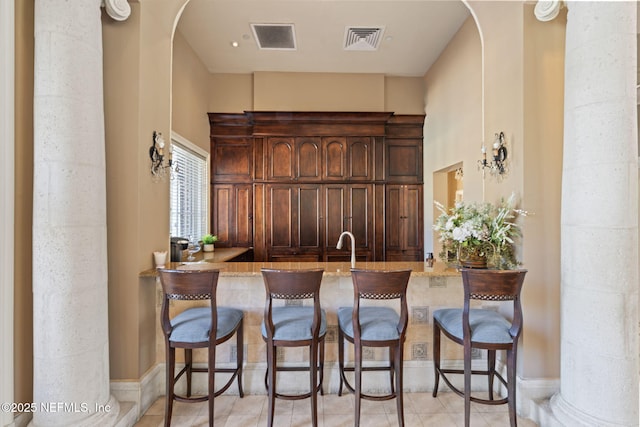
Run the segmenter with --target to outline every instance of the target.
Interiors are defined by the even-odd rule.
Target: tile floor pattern
[[[439,392],[438,397],[434,399],[430,393],[406,393],[404,398],[405,412],[405,426],[410,427],[456,427],[464,425],[463,399],[451,392]],[[247,395],[243,398],[231,395],[223,395],[216,398],[214,425],[224,427],[260,427],[267,425],[267,395]],[[318,398],[318,415],[319,427],[351,427],[354,423],[354,396],[350,394],[339,396],[335,394],[326,394]],[[275,409],[274,427],[307,427],[311,425],[309,399],[290,401],[277,399]],[[361,427],[392,427],[398,425],[395,400],[376,402],[364,400],[362,404]],[[171,426],[176,427],[208,426],[208,418],[206,402],[192,404],[175,402]],[[472,403],[471,427],[509,427],[507,405],[490,406]],[[134,427],[157,427],[163,425],[164,415],[164,397],[160,397],[148,410]],[[518,427],[535,427],[538,425],[531,420],[518,417]]]

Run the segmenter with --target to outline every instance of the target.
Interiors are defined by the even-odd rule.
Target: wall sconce
[[[165,157],[165,141],[161,133],[154,131],[153,134],[153,143],[149,150],[149,154],[151,161],[151,173],[154,177],[163,178],[167,175],[167,168],[170,175],[173,175],[174,167],[172,159],[172,146],[169,144],[168,151],[168,155],[167,164],[164,163]]]
[[[506,158],[507,160],[507,148],[506,148],[504,132],[495,133],[495,139],[493,145],[491,160],[487,160],[487,154],[484,142],[481,149],[483,159],[478,161],[478,168],[484,170],[488,168],[493,175],[503,175],[507,173]]]
[[[464,176],[464,173],[462,168],[456,168],[454,174],[454,179],[458,181],[463,180]]]

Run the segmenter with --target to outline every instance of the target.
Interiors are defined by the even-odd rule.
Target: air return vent
[[[344,50],[374,51],[378,49],[384,31],[384,27],[352,27],[346,27],[345,32]]]
[[[294,26],[293,24],[250,24],[259,49],[264,50],[296,50],[296,44]]]

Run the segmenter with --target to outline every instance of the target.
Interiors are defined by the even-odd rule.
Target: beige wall
[[[425,83],[423,77],[395,77],[389,76],[384,78],[384,95],[385,101],[384,111],[393,112],[396,114],[424,114],[425,110],[425,101],[424,97],[425,89]]]
[[[424,130],[424,156],[425,244],[427,252],[439,253],[440,249],[437,244],[432,247],[432,242],[438,242],[430,226],[438,213],[433,206],[434,200],[446,205],[447,191],[439,187],[443,182],[446,186],[446,173],[443,180],[439,180],[435,174],[461,166],[464,171],[464,200],[482,200],[482,174],[477,170],[476,163],[479,158],[482,139],[482,102],[481,79],[482,75],[481,44],[476,24],[470,16],[465,22],[446,48],[425,76],[426,96],[426,116]]]
[[[32,223],[33,201],[33,75],[34,63],[33,59],[34,39],[34,3],[29,1],[15,1],[15,142],[15,233],[14,254],[15,258],[14,283],[14,402],[33,402],[32,394],[33,372],[33,345],[32,274]]]
[[[338,74],[316,73],[290,73],[256,72],[254,76],[254,109],[265,111],[384,111],[384,76],[380,74]]]
[[[446,184],[443,173],[462,161],[464,172],[464,199],[468,201],[484,200],[494,202],[515,192],[522,200],[521,206],[535,214],[523,220],[524,234],[520,257],[529,272],[523,294],[525,320],[524,345],[520,357],[519,375],[526,378],[557,378],[559,374],[559,293],[560,283],[559,262],[560,192],[562,153],[564,42],[565,21],[561,19],[546,24],[534,20],[533,6],[515,2],[469,2],[477,15],[484,42],[484,104],[482,99],[482,62],[480,38],[474,18],[469,18],[426,75],[425,168],[425,216],[426,230],[435,216],[432,204],[434,197],[446,197],[446,191],[438,187]],[[496,132],[505,132],[509,154],[509,173],[501,179],[486,175],[484,181],[477,166],[482,138],[489,148]],[[482,109],[484,105],[485,129],[482,133]],[[426,241],[433,236],[427,231]],[[434,252],[440,251],[436,241]],[[433,176],[434,188],[429,187]],[[425,250],[431,251],[429,241]]]
[[[152,266],[152,252],[156,250],[169,250],[169,200],[168,181],[154,182],[149,170],[150,164],[148,153],[154,130],[170,136],[171,124],[171,63],[173,30],[176,17],[187,0],[155,0],[151,2],[131,2],[132,14],[125,22],[116,22],[107,18],[103,18],[103,28],[106,146],[107,150],[107,176],[109,287],[110,373],[112,379],[139,379],[155,362],[155,285],[138,278],[139,272]]]
[[[249,111],[254,110],[253,103],[253,74],[210,74],[209,95],[209,106],[207,112],[241,113],[245,111]]]
[[[180,33],[176,32],[173,44],[172,83],[172,130],[196,145],[208,152],[210,144],[209,134],[210,130],[207,113],[209,106],[209,73],[195,53]]]
[[[545,23],[538,21],[533,14],[533,5],[527,5],[525,9],[524,46],[524,100],[524,172],[523,199],[526,203],[525,208],[534,213],[523,222],[524,241],[523,248],[524,261],[530,266],[522,298],[526,303],[525,321],[536,320],[524,338],[527,350],[521,357],[525,364],[525,373],[529,378],[560,377],[560,224],[564,107],[564,49],[566,22],[566,9],[553,21]]]
[[[253,74],[211,74],[209,80],[209,112],[221,112],[234,113],[253,110],[262,111],[387,111],[399,114],[424,114],[424,82],[422,78],[408,77],[385,77],[381,75],[366,74],[257,72]]]

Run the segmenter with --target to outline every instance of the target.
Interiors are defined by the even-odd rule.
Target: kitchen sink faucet
[[[355,268],[356,257],[355,256],[355,237],[352,233],[348,231],[343,231],[340,236],[337,244],[336,249],[342,249],[343,242],[343,238],[346,234],[347,235],[351,238],[351,268]]]

